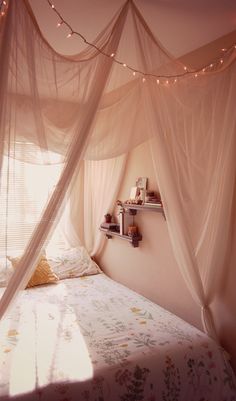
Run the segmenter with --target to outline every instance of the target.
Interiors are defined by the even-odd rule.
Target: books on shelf
[[[153,191],[148,191],[147,189],[145,199],[145,204],[155,205],[162,206],[161,198],[159,192]]]

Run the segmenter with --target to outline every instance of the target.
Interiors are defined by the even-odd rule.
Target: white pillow
[[[0,287],[6,287],[14,270],[10,261],[5,257],[1,257],[0,260]]]
[[[57,255],[53,255],[47,252],[47,260],[50,266],[59,279],[71,278],[89,275],[97,274],[102,272],[96,263],[92,260],[87,251],[83,246],[77,246],[79,247],[69,249],[58,253]]]

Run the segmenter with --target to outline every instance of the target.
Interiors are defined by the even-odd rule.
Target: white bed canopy
[[[86,50],[75,56],[64,56],[56,53],[42,36],[27,0],[11,0],[5,16],[0,19],[0,55],[1,63],[0,86],[0,166],[7,157],[7,168],[1,171],[9,178],[14,165],[10,160],[20,160],[28,163],[46,165],[61,163],[64,168],[26,247],[18,268],[14,273],[0,303],[0,316],[4,315],[10,302],[25,284],[30,276],[42,249],[50,236],[64,209],[65,202],[69,199],[69,210],[66,216],[65,230],[72,245],[81,240],[94,256],[100,249],[103,241],[97,229],[103,214],[113,207],[118,191],[125,165],[126,155],[132,148],[144,141],[150,141],[156,175],[164,206],[168,228],[176,260],[193,297],[201,307],[204,330],[215,337],[214,325],[209,308],[223,271],[231,236],[230,216],[232,211],[235,176],[235,148],[236,126],[235,109],[236,87],[236,50],[234,45],[221,54],[208,65],[204,65],[197,71],[193,71],[170,56],[153,35],[132,0],[126,2],[122,8],[98,37]],[[2,185],[0,202],[2,216],[6,217],[4,221],[5,252],[8,253],[8,199]],[[7,193],[15,181],[7,179]],[[96,190],[96,197],[90,192]]]

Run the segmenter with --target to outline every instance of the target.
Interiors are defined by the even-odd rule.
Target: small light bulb
[[[196,74],[195,72],[195,78],[199,77],[198,76],[197,72]]]
[[[185,66],[184,65],[184,70],[187,71],[187,67]]]
[[[213,66],[212,62],[210,65],[210,68],[214,67]]]
[[[160,80],[158,78],[156,81],[158,85],[160,84]]]
[[[166,84],[168,85],[169,84],[169,80],[166,80]]]
[[[5,0],[3,2],[4,7],[5,6],[7,5],[7,4]]]
[[[205,66],[202,70],[202,72],[205,72],[206,69]]]
[[[134,72],[133,70],[133,76],[137,75],[136,74],[135,70]]]
[[[220,49],[224,52],[228,50],[225,48]]]
[[[54,9],[55,7],[55,5],[53,4],[51,4],[51,8]]]
[[[174,81],[175,84],[177,82],[177,78],[175,78]]]
[[[143,84],[146,80],[146,78],[144,76],[142,79]]]
[[[115,55],[115,53],[113,53],[109,56],[113,58]]]
[[[125,63],[123,63],[123,67],[127,67],[127,64]]]
[[[222,65],[224,61],[223,60],[222,58],[220,61],[220,62]]]
[[[62,21],[61,21],[57,23],[57,27],[59,28],[62,24]]]
[[[70,38],[72,36],[72,32],[70,32],[67,36],[67,38]]]

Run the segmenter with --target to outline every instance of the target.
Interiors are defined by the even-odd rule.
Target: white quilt
[[[235,377],[220,347],[203,333],[167,311],[136,293],[113,281],[103,274],[93,276],[63,280],[58,284],[36,287],[24,291],[10,313],[0,324],[0,400],[79,401],[236,401],[236,386]]]

